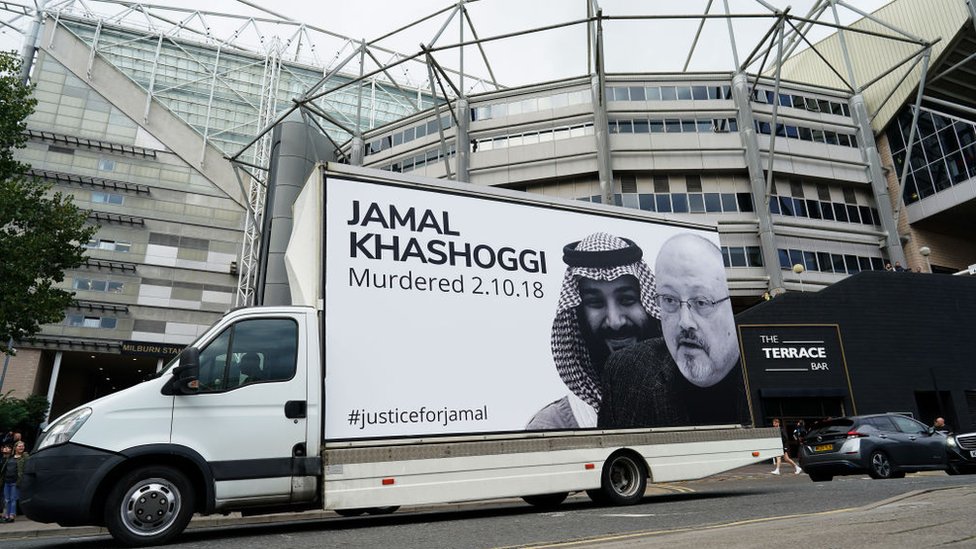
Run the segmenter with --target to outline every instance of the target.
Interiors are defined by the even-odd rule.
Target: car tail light
[[[859,432],[855,430],[852,430],[847,432],[847,438],[851,439],[852,438],[858,438],[870,436],[868,434]]]

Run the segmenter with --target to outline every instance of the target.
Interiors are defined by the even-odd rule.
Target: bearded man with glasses
[[[598,425],[602,428],[615,428],[747,423],[749,418],[742,374],[730,375],[738,363],[739,352],[734,321],[720,249],[712,242],[696,234],[684,233],[671,238],[660,248],[655,265],[656,289],[655,302],[660,308],[663,337],[650,339],[611,355],[605,364],[604,392]]]

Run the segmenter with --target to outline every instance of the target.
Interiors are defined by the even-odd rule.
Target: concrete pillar
[[[364,162],[365,143],[362,136],[354,136],[350,142],[350,164],[354,166],[362,166]]]
[[[299,112],[295,111],[275,128],[274,139],[262,236],[262,264],[259,272],[258,291],[255,303],[263,305],[287,305],[292,303],[284,260],[284,256],[291,233],[293,221],[292,209],[295,201],[317,162],[335,161],[334,149],[327,139],[314,128],[306,123]]]
[[[613,204],[613,173],[608,131],[608,119],[603,79],[597,73],[591,76],[591,87],[594,116],[594,132],[602,201],[605,204]]]

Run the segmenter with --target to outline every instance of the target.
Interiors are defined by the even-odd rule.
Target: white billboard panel
[[[696,423],[740,423],[744,395],[727,287],[716,232],[488,198],[328,176],[325,185],[325,436],[326,440],[560,429],[608,428]],[[655,263],[665,241],[680,234],[692,237],[666,253],[667,287],[655,285]],[[719,390],[736,402],[715,410]],[[685,402],[716,412],[688,415]],[[694,265],[707,264],[712,270],[687,269],[688,258]]]

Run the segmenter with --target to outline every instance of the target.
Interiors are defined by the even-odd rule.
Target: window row
[[[557,93],[549,96],[537,97],[474,107],[470,110],[472,121],[494,119],[575,105],[592,102],[592,95],[589,89],[575,91]]]
[[[855,205],[781,196],[771,195],[769,205],[770,213],[788,216],[825,220],[881,226],[880,216],[876,208]]]
[[[65,316],[65,325],[69,327],[97,328],[108,329],[115,329],[117,325],[117,318],[111,317],[107,317],[91,316],[75,314],[70,314]]]
[[[764,267],[761,248],[757,246],[721,246],[724,264],[726,268],[749,267]]]
[[[849,147],[858,147],[856,135],[840,133],[828,130],[816,129],[778,123],[776,126],[776,136],[812,142],[823,143],[830,145],[837,145]],[[755,120],[756,131],[761,134],[768,135],[772,134],[771,123],[766,121]]]
[[[754,211],[751,193],[630,193],[614,194],[615,205],[659,213],[723,213],[750,212]],[[579,200],[597,203],[601,202],[600,194],[581,198]]]
[[[438,120],[435,119],[419,125],[371,141],[365,144],[365,156],[377,153],[428,135],[438,135]],[[440,125],[441,129],[447,129],[453,126],[453,118],[449,115],[440,118]]]
[[[727,100],[732,99],[731,86],[727,85],[686,85],[680,86],[611,86],[606,88],[606,101],[663,101],[686,100]]]
[[[103,239],[92,239],[83,245],[84,248],[121,252],[129,252],[131,248],[131,243],[127,242]]]
[[[843,101],[834,101],[801,95],[780,92],[777,97],[773,90],[757,89],[753,91],[753,100],[760,103],[773,105],[777,103],[781,106],[841,116],[850,117],[850,109],[848,103]]]
[[[791,249],[777,249],[782,270],[791,270],[795,264],[803,265],[806,271],[812,271],[845,274],[854,274],[861,271],[884,271],[887,261],[882,257],[869,257],[846,254],[839,254]]]
[[[481,139],[471,140],[471,152],[485,151],[560,140],[595,134],[592,122],[572,126],[548,129]]]
[[[438,147],[424,151],[419,154],[394,163],[379,167],[379,169],[396,172],[407,172],[412,170],[421,168],[428,164],[434,164],[443,161],[444,155],[441,147]],[[454,144],[448,144],[447,158],[455,157],[456,152],[456,148]]]
[[[124,282],[79,278],[74,278],[72,286],[73,290],[90,291],[94,291],[112,293],[122,293],[124,286]]]
[[[608,122],[608,133],[619,133],[623,134],[634,133],[709,133],[713,132],[724,133],[738,130],[736,118],[709,118],[687,119],[666,118],[662,119],[613,119]]]

